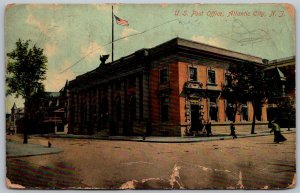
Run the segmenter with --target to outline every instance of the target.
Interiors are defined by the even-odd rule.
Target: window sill
[[[166,82],[162,84],[159,84],[159,88],[157,89],[162,90],[170,88],[170,82]]]
[[[167,82],[159,82],[159,85],[162,86],[166,85],[170,83],[170,81],[165,81]]]
[[[205,85],[210,86],[217,86],[219,84],[213,83],[206,82],[208,83]]]

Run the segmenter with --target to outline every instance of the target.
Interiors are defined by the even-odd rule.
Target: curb
[[[57,154],[63,152],[63,150],[59,150],[61,151],[53,152],[45,153],[35,154],[21,155],[14,155],[16,156],[12,155],[13,156],[6,155],[6,158],[12,158],[27,157],[38,156],[42,155],[46,155]]]
[[[162,140],[164,141],[158,140],[147,140],[147,138],[146,136],[146,140],[138,139],[115,138],[109,138],[90,136],[85,136],[79,135],[81,136],[71,135],[73,136],[65,135],[45,135],[40,137],[44,137],[59,138],[78,139],[91,139],[98,140],[117,141],[123,141],[140,142],[159,143],[186,143],[205,142],[223,140],[233,140],[231,136],[229,135],[222,137],[206,139],[208,138],[196,138],[193,140]],[[274,135],[271,133],[261,133],[259,134],[250,134],[238,136],[238,138],[236,139],[243,138],[256,137]],[[289,131],[287,132],[285,131],[281,133],[285,134],[296,133],[296,131]]]

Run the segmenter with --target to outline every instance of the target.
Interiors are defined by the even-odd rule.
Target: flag
[[[116,20],[116,22],[118,25],[127,26],[129,25],[128,21],[120,18],[115,15],[114,16]]]

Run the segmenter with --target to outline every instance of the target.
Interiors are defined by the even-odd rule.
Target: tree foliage
[[[235,67],[231,66],[230,66],[229,70],[232,70],[225,74],[226,78],[226,82],[223,86],[222,91],[222,97],[226,99],[228,104],[232,104],[233,109],[233,122],[235,122],[236,114],[240,109],[241,105],[247,102],[247,101],[244,97],[244,89],[241,84],[237,84],[236,80],[240,78],[238,77],[241,76],[237,73],[235,73],[236,69],[232,69]]]
[[[16,48],[7,54],[8,59],[7,68],[6,83],[7,87],[6,94],[9,95],[15,94],[16,98],[20,96],[25,99],[24,112],[24,120],[25,124],[24,129],[24,139],[23,143],[27,143],[28,119],[30,119],[30,113],[29,111],[32,98],[35,94],[44,91],[44,86],[42,82],[46,78],[47,62],[47,57],[43,54],[43,50],[35,45],[31,46],[30,44],[30,40],[22,41],[20,38],[16,43]]]
[[[227,81],[227,85],[223,86],[223,91],[222,93],[223,97],[230,101],[232,101],[235,105],[235,111],[238,111],[239,105],[250,101],[252,105],[254,110],[253,115],[253,120],[252,124],[251,133],[254,133],[255,125],[255,121],[257,117],[261,116],[261,112],[262,106],[266,103],[268,96],[267,81],[264,72],[263,68],[256,65],[256,64],[249,62],[240,64],[234,65],[229,66],[229,75]]]
[[[43,53],[43,49],[39,48],[35,45],[30,48],[30,40],[22,41],[20,38],[16,43],[16,48],[9,53],[7,53],[8,58],[6,84],[7,82],[7,95],[15,94],[16,97],[20,96],[24,98],[25,100],[29,100],[31,96],[40,91],[44,88],[42,81],[45,80],[47,67],[46,65],[47,61],[47,57]]]

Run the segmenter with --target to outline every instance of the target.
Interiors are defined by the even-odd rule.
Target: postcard
[[[6,183],[8,188],[19,189],[180,189],[186,190],[203,189],[290,189],[296,186],[296,143],[295,50],[296,42],[295,10],[292,4],[8,4],[5,10],[6,117]]]

